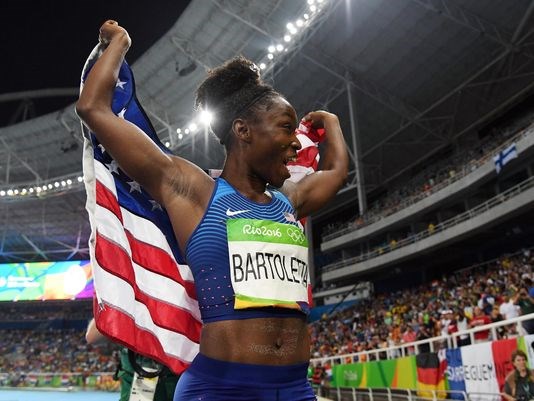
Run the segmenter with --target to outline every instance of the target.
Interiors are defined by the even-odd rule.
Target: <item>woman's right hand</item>
[[[111,41],[116,38],[122,38],[125,40],[126,50],[130,47],[131,43],[131,39],[128,34],[129,33],[114,20],[107,20],[101,27],[99,31],[99,40],[103,45],[108,46]]]

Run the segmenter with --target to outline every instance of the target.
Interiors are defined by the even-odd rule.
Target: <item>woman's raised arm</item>
[[[115,115],[111,108],[113,94],[121,65],[130,46],[131,40],[126,30],[116,22],[109,20],[104,23],[100,29],[100,41],[106,48],[89,73],[76,106],[76,112],[82,120],[96,136],[99,141],[117,162],[126,174],[141,184],[156,200],[161,201],[163,185],[166,176],[170,174],[175,176],[182,163],[175,157],[170,156],[161,151],[137,126]],[[181,160],[185,166],[189,163]]]
[[[297,212],[299,218],[305,217],[319,209],[332,199],[345,182],[348,174],[348,154],[342,131],[339,122],[338,117],[334,114],[324,111],[315,111],[307,114],[304,119],[312,122],[313,127],[324,128],[326,133],[325,141],[326,149],[321,153],[320,170],[307,176],[297,183],[292,183],[288,181],[284,184],[283,190],[290,198]]]

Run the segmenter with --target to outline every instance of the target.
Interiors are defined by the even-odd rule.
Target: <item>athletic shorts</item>
[[[313,401],[317,400],[311,387],[307,380],[308,363],[284,366],[270,366],[236,363],[217,360],[198,354],[193,361],[191,365],[180,377],[174,395],[174,401]]]

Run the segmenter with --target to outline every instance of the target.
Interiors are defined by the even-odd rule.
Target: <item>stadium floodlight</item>
[[[292,34],[296,34],[297,33],[297,29],[293,23],[291,22],[289,22],[286,26],[288,31]]]
[[[280,59],[281,54],[289,52],[294,45],[298,42],[301,35],[309,26],[310,28],[312,22],[320,13],[328,2],[327,0],[306,0],[304,6],[307,10],[296,20],[287,22],[285,26],[286,30],[280,37],[279,43],[273,38],[273,42],[267,48],[268,52],[264,54],[264,58],[257,63],[260,70],[266,70],[271,67]],[[71,176],[72,179],[64,177],[51,178],[43,182],[35,183],[33,187],[24,188],[21,186],[17,188],[4,187],[0,192],[0,196],[23,196],[27,194],[42,195],[41,192],[47,191],[47,193],[59,191],[68,186],[68,189],[73,189],[72,184],[83,183],[83,177],[79,176],[75,178]],[[202,110],[199,115],[191,119],[189,123],[176,128],[176,133],[179,140],[183,139],[185,135],[196,132],[200,126],[206,127],[213,122],[214,115],[206,110]],[[196,63],[192,62],[183,69],[178,72],[182,76],[187,75],[197,68]],[[164,144],[167,148],[171,148],[171,138],[167,138]]]
[[[206,126],[210,125],[213,119],[213,114],[207,110],[202,110],[200,113],[199,117],[199,121],[204,125]]]

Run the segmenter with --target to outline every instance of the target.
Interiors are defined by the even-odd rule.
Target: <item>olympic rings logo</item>
[[[306,238],[304,234],[300,229],[291,227],[288,227],[286,232],[287,234],[295,243],[302,244],[306,242]]]

